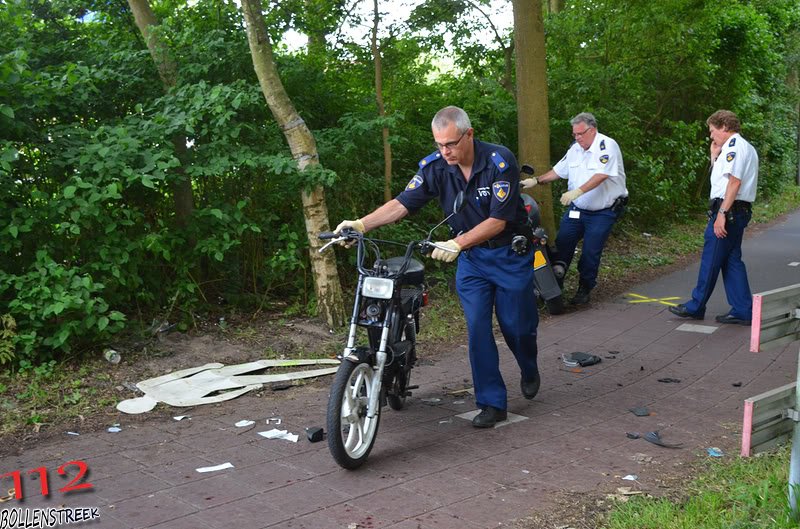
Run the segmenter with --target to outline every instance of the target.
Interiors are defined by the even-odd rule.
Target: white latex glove
[[[530,189],[536,186],[539,182],[537,177],[531,177],[533,178],[528,178],[520,181],[521,187],[525,190]]]
[[[339,234],[343,229],[347,228],[351,228],[363,234],[365,231],[365,227],[363,223],[360,219],[355,220],[344,220],[338,225],[334,231],[334,233]]]
[[[560,199],[561,205],[567,206],[584,193],[579,187],[573,190],[563,193]]]
[[[450,240],[446,242],[436,242],[434,246],[438,246],[432,251],[431,258],[449,263],[455,261],[461,251],[460,245],[453,240]]]

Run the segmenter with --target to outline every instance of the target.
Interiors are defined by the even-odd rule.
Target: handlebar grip
[[[321,240],[326,240],[335,238],[337,236],[335,233],[331,232],[320,232],[317,237]]]
[[[423,255],[428,256],[432,253],[434,248],[433,244],[429,241],[424,241],[420,243],[419,252]]]

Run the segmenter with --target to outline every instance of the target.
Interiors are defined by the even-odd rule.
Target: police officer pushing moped
[[[516,359],[521,371],[520,386],[524,398],[533,399],[540,388],[537,343],[538,312],[534,291],[534,275],[530,251],[516,252],[510,244],[527,220],[519,189],[519,169],[514,155],[505,147],[476,140],[467,113],[459,107],[449,106],[439,111],[432,120],[432,132],[437,150],[420,161],[418,171],[399,195],[371,213],[355,221],[344,221],[337,226],[336,233],[347,227],[363,232],[397,221],[421,208],[436,197],[447,215],[457,194],[463,191],[466,197],[464,209],[448,221],[453,238],[436,243],[431,257],[446,262],[458,261],[456,288],[462,303],[468,330],[469,352],[476,402],[481,411],[472,420],[474,427],[487,428],[507,418],[507,391],[499,367],[499,356],[492,330],[492,315],[494,311],[506,342]]]
[[[596,118],[591,113],[580,113],[571,120],[574,142],[565,155],[551,170],[540,176],[522,180],[523,189],[529,189],[540,183],[552,182],[559,178],[568,179],[568,191],[561,195],[561,204],[568,207],[561,221],[556,239],[558,258],[566,271],[568,270],[579,241],[583,239],[582,253],[578,263],[579,285],[576,293],[571,302],[576,305],[589,303],[591,290],[596,286],[600,262],[604,246],[616,221],[621,217],[628,199],[622,153],[616,141],[598,131]]]

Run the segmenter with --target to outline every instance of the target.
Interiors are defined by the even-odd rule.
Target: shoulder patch
[[[505,171],[508,167],[508,163],[504,160],[500,154],[496,152],[491,152],[491,158],[493,162],[500,171],[501,173]]]
[[[599,145],[600,150],[604,150],[606,149],[605,142],[606,141],[602,140],[601,141]],[[603,163],[605,163],[604,161]]]
[[[601,156],[600,155],[599,161],[604,164],[606,164],[607,163],[609,159],[609,155],[605,155],[605,154]]]
[[[728,147],[732,147],[735,146],[736,140],[736,138],[734,137],[732,138],[731,138],[729,143],[728,146]]]
[[[735,157],[736,153],[732,151],[730,152],[728,152],[726,156],[726,161],[729,162],[733,161]]]
[[[421,175],[417,174],[412,177],[412,178],[408,183],[405,189],[406,191],[413,190],[419,187],[423,183],[423,179]]]
[[[492,189],[494,197],[501,203],[505,201],[508,198],[510,189],[510,183],[507,181],[497,181],[492,184]]]
[[[440,158],[441,158],[441,153],[437,151],[420,160],[419,164],[418,164],[421,169],[436,160]]]

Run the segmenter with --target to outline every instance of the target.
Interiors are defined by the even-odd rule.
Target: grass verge
[[[797,528],[798,524],[790,519],[787,496],[788,488],[789,448],[785,447],[777,451],[746,459],[737,457],[726,461],[703,461],[703,467],[698,476],[681,492],[682,498],[674,501],[664,498],[633,497],[627,502],[618,504],[608,513],[600,526],[604,529],[779,529]]]

